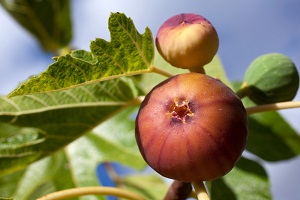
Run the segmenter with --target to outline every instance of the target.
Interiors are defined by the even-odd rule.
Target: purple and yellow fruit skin
[[[241,101],[230,88],[218,80],[203,74],[197,73],[187,73],[178,75],[168,79],[158,85],[147,95],[142,103],[136,119],[136,138],[139,149],[146,162],[156,171],[163,176],[173,179],[186,182],[203,181],[214,180],[228,173],[239,159],[245,147],[248,133],[247,122],[247,115],[244,107]],[[169,111],[174,101],[185,101],[189,101],[189,107],[194,115],[186,117],[185,123],[178,119],[171,117]]]
[[[207,19],[200,15],[191,13],[183,13],[172,17],[165,21],[159,29],[156,38],[156,45],[159,52],[164,59],[172,65],[179,68],[190,69],[194,70],[198,68],[202,68],[203,66],[211,61],[217,52],[219,45],[219,40],[218,35],[214,27]]]

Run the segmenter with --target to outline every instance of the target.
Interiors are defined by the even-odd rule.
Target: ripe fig
[[[159,52],[164,59],[172,65],[179,68],[190,69],[190,71],[199,72],[203,71],[203,66],[211,61],[215,55],[218,49],[219,43],[219,39],[216,31],[212,24],[208,20],[202,16],[197,14],[189,13],[184,13],[182,14],[176,15],[170,18],[163,23],[159,29],[156,38],[156,45]]]
[[[244,107],[241,101],[233,91],[219,80],[213,78],[207,75],[193,72],[184,74],[177,75],[166,80],[156,86],[146,96],[142,103],[136,119],[136,128],[135,133],[138,146],[141,153],[146,162],[156,171],[165,177],[185,182],[204,181],[216,179],[228,173],[239,159],[245,147],[248,133],[247,124],[247,115]]]
[[[259,104],[264,104],[273,103],[292,100],[295,96],[297,92],[299,85],[299,75],[294,63],[286,56],[278,53],[269,53],[261,56],[255,59],[249,66],[245,73],[244,83],[243,86],[243,90],[246,91],[247,95],[254,103]]]

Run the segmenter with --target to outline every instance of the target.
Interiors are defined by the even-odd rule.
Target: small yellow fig
[[[200,15],[191,13],[183,13],[172,17],[165,21],[159,29],[156,38],[156,45],[159,52],[164,59],[172,65],[179,68],[188,69],[195,72],[203,72],[203,66],[211,61],[217,52],[219,44],[219,40],[218,35],[214,27],[207,19]]]

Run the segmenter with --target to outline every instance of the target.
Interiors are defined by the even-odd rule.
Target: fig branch
[[[197,195],[198,200],[210,200],[210,198],[205,187],[204,183],[201,181],[199,182],[194,182],[192,183],[194,187],[195,191]]]
[[[150,72],[149,70],[150,74],[152,72],[162,75],[166,77],[168,77],[168,78],[173,76],[173,74],[169,73],[169,72],[162,69],[154,66],[152,65],[150,68]]]
[[[249,115],[261,112],[272,111],[285,109],[296,108],[300,108],[300,101],[290,101],[288,102],[283,102],[270,104],[262,105],[246,108],[247,114]]]
[[[95,187],[84,187],[68,189],[56,192],[51,193],[37,199],[40,200],[58,200],[87,195],[107,195],[116,196],[129,199],[132,200],[144,200],[144,198],[134,193],[123,189],[111,187],[93,186]]]

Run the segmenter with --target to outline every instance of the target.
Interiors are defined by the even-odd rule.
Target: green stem
[[[262,105],[251,107],[246,108],[247,114],[249,115],[261,112],[272,111],[285,109],[296,108],[300,108],[300,101],[292,101],[288,102],[283,102],[271,104]]]
[[[197,195],[198,200],[210,200],[210,199],[204,184],[201,180],[200,182],[194,182],[192,183],[194,187],[196,195]]]
[[[169,78],[175,75],[172,74],[170,73],[169,72],[164,70],[160,68],[154,67],[156,66],[151,66],[149,73],[150,72],[154,72],[167,77]]]
[[[144,198],[132,192],[123,189],[111,187],[93,186],[95,187],[86,187],[74,188],[60,191],[51,193],[37,199],[38,200],[58,200],[87,195],[107,195],[116,196],[132,200],[144,200]]]
[[[146,96],[137,96],[137,97],[131,100],[128,104],[130,106],[134,105],[138,105],[141,104],[145,97]]]
[[[243,82],[243,83],[240,89],[236,92],[237,96],[241,99],[245,97],[249,96],[250,92],[251,92],[249,88],[250,87],[248,87],[246,82]]]

